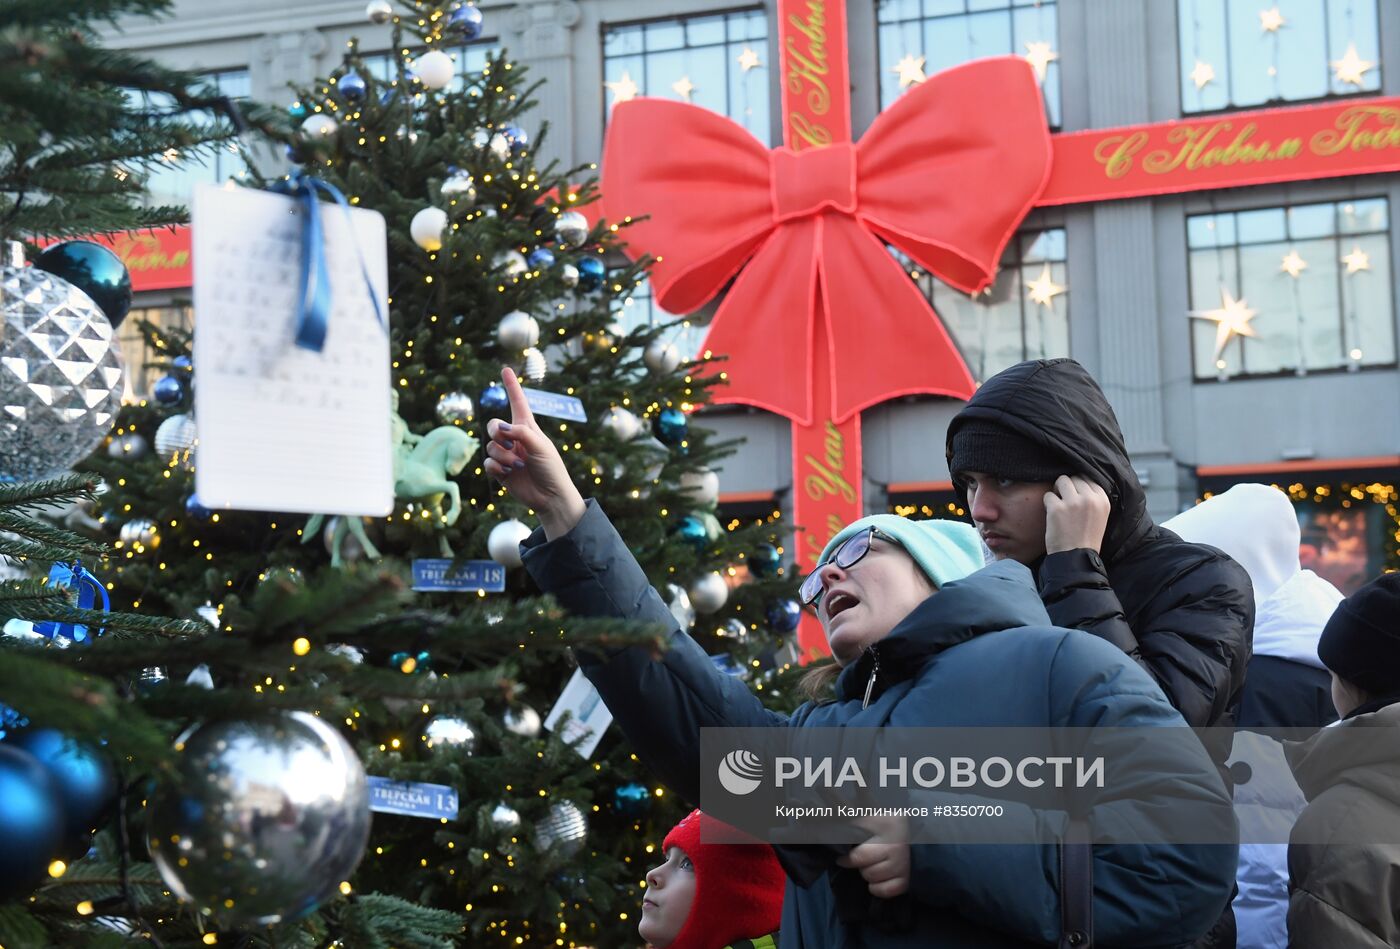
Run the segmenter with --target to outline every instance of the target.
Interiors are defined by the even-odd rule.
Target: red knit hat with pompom
[[[779,930],[786,877],[771,847],[763,843],[739,844],[702,841],[702,836],[712,841],[735,838],[740,832],[696,809],[672,829],[663,842],[663,853],[676,846],[685,852],[695,869],[695,892],[691,909],[683,927],[668,949],[722,949],[735,941],[758,938]]]

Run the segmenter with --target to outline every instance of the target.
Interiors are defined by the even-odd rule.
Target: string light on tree
[[[1364,74],[1375,68],[1376,63],[1362,59],[1359,54],[1355,42],[1350,42],[1342,59],[1330,62],[1337,81],[1361,87],[1365,83]]]
[[[1256,315],[1257,311],[1249,307],[1244,299],[1235,299],[1227,288],[1221,287],[1222,305],[1218,308],[1189,312],[1192,318],[1207,320],[1216,323],[1217,332],[1215,351],[1215,358],[1218,362],[1226,346],[1234,336],[1258,337],[1249,321]]]
[[[924,67],[926,61],[924,57],[916,57],[911,54],[906,54],[891,70],[899,75],[899,87],[903,89],[915,84],[925,81],[926,77]]]
[[[1059,59],[1059,54],[1051,49],[1051,44],[1043,41],[1025,42],[1027,53],[1025,58],[1035,70],[1038,80],[1043,84],[1046,80],[1049,63]]]

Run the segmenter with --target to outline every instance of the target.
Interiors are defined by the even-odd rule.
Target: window
[[[881,108],[890,105],[909,83],[967,61],[998,55],[1022,55],[1032,63],[1041,82],[1049,124],[1057,129],[1061,123],[1058,54],[1057,0],[877,0]]]
[[[765,144],[771,144],[768,47],[768,23],[762,8],[710,15],[692,16],[603,27],[604,74],[608,105],[640,95],[680,99],[711,109],[738,122]]]
[[[915,279],[947,327],[975,379],[979,382],[1022,360],[1069,356],[1065,239],[1065,230],[1059,228],[1018,234],[1008,245],[995,283],[974,298],[953,289],[927,274],[914,268]]]
[[[1377,0],[1177,0],[1182,110],[1185,114],[1378,91],[1381,87]]]
[[[499,56],[501,51],[493,40],[482,40],[447,51],[459,65],[458,73],[450,87],[451,91],[460,92],[465,86],[467,77],[480,73],[491,59]],[[391,83],[397,80],[399,55],[392,51],[362,55],[361,60],[368,76],[380,83]]]
[[[147,181],[147,191],[155,201],[186,204],[190,201],[194,185],[198,183],[219,183],[244,172],[245,166],[233,141],[211,146],[212,151],[208,151],[178,165],[174,164],[181,157],[174,148],[167,155],[167,164],[153,169]],[[236,100],[249,98],[251,93],[249,74],[245,68],[204,74],[201,78],[219,94]],[[164,96],[150,95],[146,103],[148,109],[166,111],[174,107],[173,102]],[[196,122],[226,121],[223,117],[205,113],[190,116]]]
[[[142,332],[142,321],[148,321],[163,331],[176,330],[187,334],[193,330],[193,310],[187,306],[172,305],[159,307],[133,308],[117,330],[118,343],[125,369],[125,383],[124,400],[131,401],[148,397],[155,382],[166,374],[165,370],[149,365],[153,361],[168,360],[168,354],[153,350],[147,343]]]
[[[1378,198],[1191,216],[1187,220],[1190,271],[1191,341],[1196,380],[1242,376],[1394,364],[1395,360],[1394,315],[1387,200]]]

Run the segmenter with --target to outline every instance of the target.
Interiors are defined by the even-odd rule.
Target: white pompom
[[[456,72],[456,67],[449,55],[439,50],[432,50],[418,57],[412,67],[425,87],[431,90],[439,90],[447,87],[452,81]]]
[[[425,251],[434,252],[441,249],[443,234],[448,224],[448,217],[444,211],[435,207],[428,207],[419,211],[410,222],[410,233],[415,243]]]
[[[512,519],[500,523],[493,528],[488,537],[488,555],[495,561],[509,568],[519,567],[523,563],[519,549],[520,544],[531,535],[531,529],[518,520]]]

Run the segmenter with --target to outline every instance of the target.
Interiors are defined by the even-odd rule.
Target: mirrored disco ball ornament
[[[0,481],[37,480],[61,474],[93,452],[112,429],[122,396],[123,366],[111,321],[88,295],[68,282],[35,267],[24,267],[22,246],[9,242],[0,272]]]
[[[162,461],[168,464],[178,459],[182,464],[189,465],[193,463],[193,451],[197,443],[197,433],[195,421],[190,415],[178,414],[169,417],[163,421],[157,430],[154,441],[155,450]]]
[[[444,747],[459,749],[463,754],[470,755],[475,753],[477,742],[476,733],[466,721],[460,718],[448,716],[437,716],[430,721],[424,731],[425,744],[431,749]]]
[[[364,853],[370,827],[368,782],[353,749],[334,728],[312,715],[294,710],[250,721],[217,722],[194,727],[178,738],[180,780],[157,790],[148,809],[147,846],[164,882],[179,899],[223,918],[253,925],[269,925],[303,918],[336,893],[341,882],[349,879]]]
[[[564,857],[573,857],[582,849],[587,837],[588,823],[584,812],[571,801],[559,801],[552,805],[546,817],[536,825],[534,840],[536,848],[542,851],[554,851]]]
[[[461,425],[471,422],[474,418],[474,405],[470,396],[462,392],[451,392],[441,396],[435,408],[435,414],[439,422],[444,424]]]
[[[519,829],[521,822],[520,813],[503,802],[497,804],[493,809],[490,816],[490,821],[493,828],[499,833],[513,832]]]
[[[589,230],[588,220],[578,211],[565,211],[558,216],[554,225],[554,233],[560,245],[565,248],[576,248],[582,246],[588,238]]]

